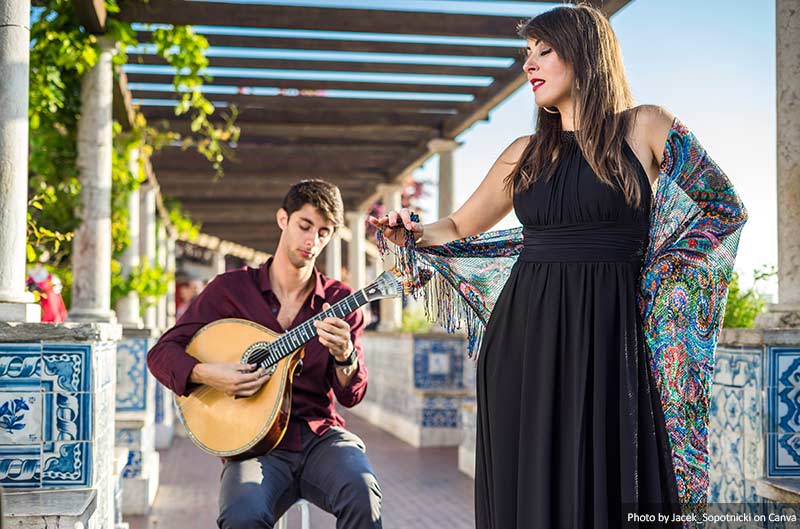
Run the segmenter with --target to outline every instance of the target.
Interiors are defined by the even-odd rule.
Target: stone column
[[[167,239],[166,254],[167,252],[167,271],[173,278],[173,280],[169,282],[167,293],[167,327],[173,327],[176,321],[175,279],[174,279],[177,267],[176,264],[176,237],[170,234]]]
[[[394,331],[400,328],[402,324],[402,298],[394,298],[380,300],[380,319],[378,327],[379,331]],[[399,210],[401,207],[401,191],[399,186],[395,185],[379,186],[379,192],[384,196],[382,200],[386,211],[393,210]]]
[[[155,265],[156,251],[156,195],[158,191],[157,187],[147,183],[140,186],[140,258],[142,263],[151,267]],[[152,303],[157,300],[148,299],[147,302],[152,304],[144,310],[144,327],[147,329],[155,329],[157,326],[157,307]]]
[[[112,58],[114,42],[106,39],[100,39],[100,50],[96,65],[83,75],[81,90],[81,116],[78,123],[78,157],[77,162],[81,187],[80,225],[74,235],[72,257],[73,271],[72,306],[68,319],[82,321],[111,321],[114,317],[110,307],[112,146],[112,109],[113,89]]]
[[[456,140],[437,138],[430,141],[428,145],[429,150],[438,154],[439,159],[438,207],[438,217],[443,218],[451,214],[455,209],[454,170],[454,150],[461,145]]]
[[[222,274],[226,272],[226,254],[224,250],[220,249],[214,255],[214,267],[216,275]]]
[[[800,11],[795,0],[776,0],[776,78],[777,124],[777,187],[779,304],[770,306],[769,313],[760,316],[757,323],[761,327],[800,327],[800,238],[797,234],[797,227],[800,223],[800,90],[800,52]]]
[[[168,269],[167,250],[167,231],[162,221],[160,222],[157,231],[157,263],[166,273]],[[159,297],[157,305],[157,327],[161,333],[167,328],[167,294]]]
[[[140,261],[140,212],[139,207],[140,199],[139,188],[130,193],[127,204],[128,214],[128,225],[130,244],[121,257],[121,273],[126,278],[139,267]],[[126,328],[141,328],[143,324],[140,312],[139,293],[133,290],[125,297],[117,301],[116,310],[118,321]],[[138,153],[135,149],[131,154],[130,170],[133,175],[138,175]]]
[[[0,95],[0,190],[0,269],[0,321],[39,322],[41,312],[32,295],[25,290],[26,278],[26,226],[28,155],[28,99],[30,31],[30,0],[0,3]]]
[[[363,213],[357,212],[348,212],[346,215],[347,222],[352,234],[350,242],[348,246],[348,265],[350,286],[357,290],[366,286],[366,257],[365,248],[366,226],[366,217]]]
[[[325,250],[326,254],[326,270],[325,275],[334,279],[341,280],[342,276],[341,272],[342,262],[342,256],[341,239],[339,234],[337,231],[329,242]]]
[[[173,439],[175,418],[174,413],[174,394],[154,379],[155,389],[155,448],[159,450],[169,448]],[[163,239],[163,245],[160,249],[159,258],[161,264],[165,270],[173,279],[169,281],[166,295],[162,297],[163,301],[163,309],[160,309],[159,318],[164,318],[159,324],[162,331],[175,325],[176,318],[175,295],[175,283],[174,278],[176,270],[176,262],[175,249],[176,239],[172,234],[166,233]]]

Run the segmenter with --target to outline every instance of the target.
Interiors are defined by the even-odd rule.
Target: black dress
[[[642,192],[642,207],[628,206],[621,191],[601,182],[582,156],[572,133],[564,132],[562,159],[550,180],[541,179],[524,192],[514,196],[515,212],[523,226],[525,246],[498,300],[487,326],[478,362],[477,383],[478,420],[475,495],[477,529],[615,529],[623,527],[676,527],[680,525],[645,522],[644,514],[677,512],[677,494],[660,400],[650,373],[635,292],[648,237],[649,209],[652,196],[646,173],[627,144],[625,154],[638,171]]]

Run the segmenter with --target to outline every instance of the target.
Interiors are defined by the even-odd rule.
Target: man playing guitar
[[[344,420],[335,409],[334,398],[345,407],[353,407],[363,399],[368,385],[360,339],[364,324],[362,311],[356,310],[344,319],[330,318],[315,322],[319,336],[306,344],[302,369],[294,379],[291,413],[284,437],[272,452],[247,459],[225,461],[221,479],[218,526],[222,529],[272,528],[281,515],[299,498],[304,498],[337,517],[338,529],[381,528],[381,491],[361,439],[344,428]],[[260,268],[231,271],[217,276],[192,303],[173,328],[167,331],[147,354],[148,367],[157,379],[177,394],[185,396],[204,384],[234,397],[254,396],[270,376],[257,366],[238,363],[202,363],[185,352],[194,334],[208,323],[227,317],[250,320],[281,334],[353,293],[348,285],[322,275],[315,267],[316,259],[343,221],[343,205],[338,187],[321,180],[304,180],[292,186],[276,216],[281,235],[274,256]]]

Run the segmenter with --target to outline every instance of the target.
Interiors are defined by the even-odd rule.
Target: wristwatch
[[[354,346],[347,359],[343,361],[339,361],[336,357],[333,357],[334,362],[337,367],[352,367],[356,363],[358,358],[356,353],[356,349]]]

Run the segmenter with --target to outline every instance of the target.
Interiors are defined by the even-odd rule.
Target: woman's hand
[[[385,215],[379,218],[372,216],[368,216],[368,222],[373,226],[383,231],[383,235],[390,241],[396,245],[401,246],[405,245],[405,229],[413,232],[414,240],[418,242],[423,238],[424,226],[411,220],[411,211],[407,208],[403,208],[399,211],[390,211]]]

